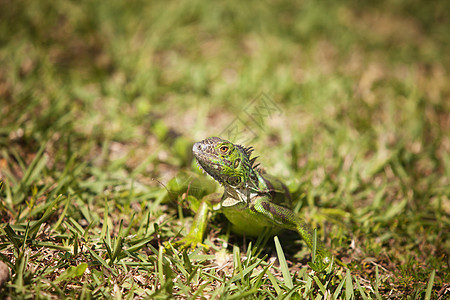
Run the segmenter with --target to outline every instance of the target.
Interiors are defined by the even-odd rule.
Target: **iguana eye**
[[[218,149],[222,152],[220,153],[226,153],[229,149],[229,147],[225,145],[223,146],[222,146]]]

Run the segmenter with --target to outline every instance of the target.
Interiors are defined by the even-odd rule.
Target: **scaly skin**
[[[284,184],[276,178],[261,172],[255,162],[255,158],[251,158],[252,148],[245,148],[218,137],[212,137],[194,144],[193,153],[201,169],[221,184],[225,188],[220,205],[220,209],[232,224],[232,229],[235,233],[256,236],[262,233],[265,226],[271,229],[270,234],[275,234],[282,229],[290,229],[298,232],[306,243],[309,248],[313,249],[313,237],[306,223],[291,210],[292,204],[290,193]],[[190,232],[187,237],[179,242],[186,247],[190,246],[194,247],[201,244],[206,227],[210,206],[206,201],[199,208]],[[322,244],[316,243],[316,263],[311,265],[314,270],[323,271],[333,258]]]

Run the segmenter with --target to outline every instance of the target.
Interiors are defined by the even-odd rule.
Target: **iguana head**
[[[203,170],[222,185],[236,188],[241,187],[255,186],[257,179],[253,165],[256,158],[250,159],[251,153],[253,150],[251,147],[245,148],[218,137],[211,137],[196,143],[193,146],[193,153],[201,169]]]

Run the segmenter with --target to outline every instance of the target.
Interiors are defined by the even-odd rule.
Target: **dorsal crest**
[[[252,153],[253,153],[254,149],[252,146],[248,147],[245,147],[241,145],[236,145],[237,148],[241,150],[241,152],[245,154],[248,161],[248,166],[254,170],[257,171],[261,171],[259,163],[255,163],[257,159],[260,156],[251,157]]]

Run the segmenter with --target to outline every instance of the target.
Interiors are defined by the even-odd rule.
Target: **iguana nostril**
[[[193,145],[192,150],[195,153],[197,153],[205,151],[205,145],[204,145],[200,142],[198,142]]]
[[[200,143],[195,143],[192,148],[192,150],[194,153],[200,150],[201,148],[199,144]]]

